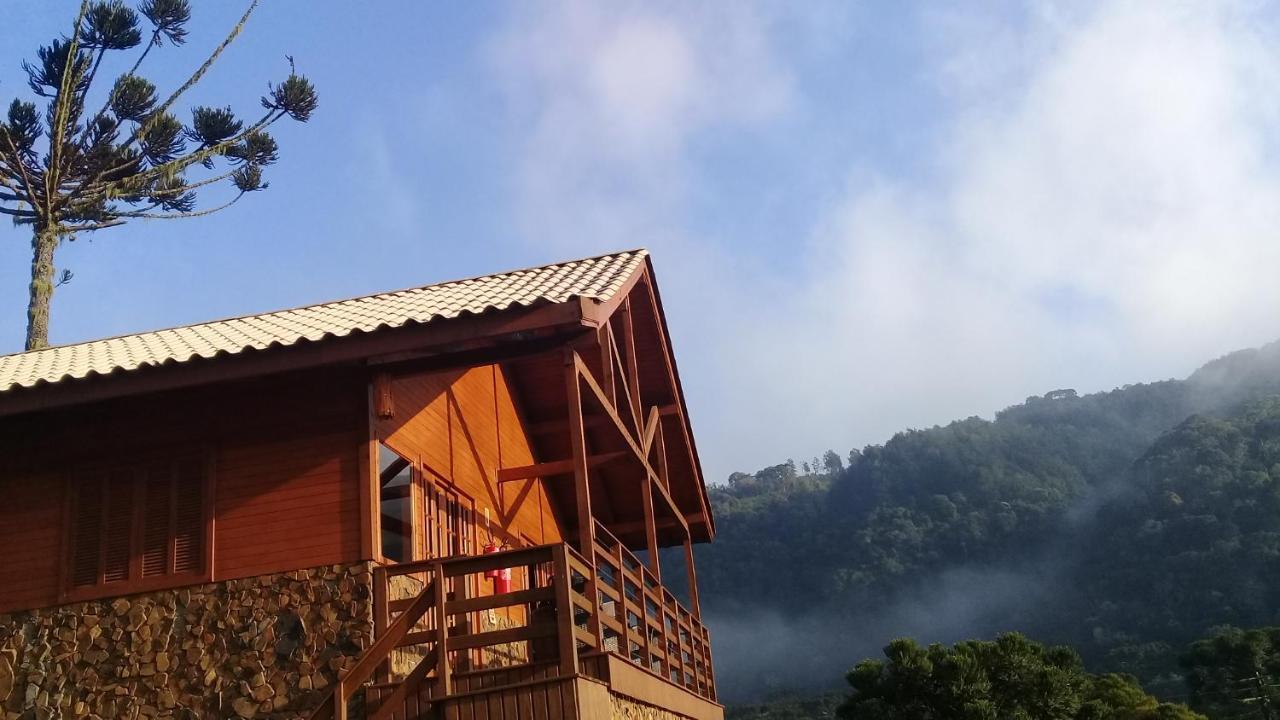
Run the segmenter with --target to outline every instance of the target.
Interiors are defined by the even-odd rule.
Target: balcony
[[[613,696],[660,707],[688,717],[715,720],[723,715],[716,698],[708,631],[630,550],[598,523],[590,560],[566,544],[545,545],[484,555],[406,563],[379,568],[374,573],[375,642],[341,675],[330,696],[311,716],[312,720],[345,720],[360,710],[368,720],[410,720],[440,717],[565,718],[601,716]],[[506,592],[490,595],[493,574],[507,572],[511,580]]]

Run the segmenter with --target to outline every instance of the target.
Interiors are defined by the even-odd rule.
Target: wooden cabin
[[[692,544],[712,540],[714,527],[651,262],[642,250],[407,290],[0,357],[0,718],[242,718],[383,719],[720,718],[707,630],[700,619]]]

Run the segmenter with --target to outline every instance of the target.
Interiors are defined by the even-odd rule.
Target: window
[[[427,482],[424,487],[425,513],[427,533],[425,548],[428,558],[440,558],[475,554],[477,550],[474,537],[475,519],[475,503],[471,498],[452,489],[443,487],[433,482]]]
[[[208,577],[211,482],[204,461],[197,456],[82,471],[69,478],[69,565],[64,594],[75,597],[117,593],[173,584],[174,580],[196,581]]]
[[[381,555],[391,562],[405,562],[412,560],[413,538],[413,468],[411,463],[384,445],[379,444]]]

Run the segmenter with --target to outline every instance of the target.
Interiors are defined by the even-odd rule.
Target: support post
[[[585,583],[585,594],[594,607],[599,607],[598,577],[595,568],[595,532],[591,501],[588,471],[589,466],[587,454],[579,369],[581,359],[574,350],[567,353],[565,366],[568,400],[572,458],[574,470],[578,526],[579,552],[587,561],[590,571]],[[588,630],[596,639],[597,647],[603,647],[603,635],[598,613],[592,613],[588,619]],[[574,612],[570,603],[569,612]]]
[[[691,610],[695,618],[701,622],[700,603],[691,538],[687,533],[684,543],[685,556],[690,592],[690,602]]]
[[[358,450],[358,497],[360,517],[360,548],[362,560],[375,560],[380,552],[380,500],[378,474],[377,422],[374,411],[373,384],[369,383],[367,391],[366,426],[366,437],[360,444]]]
[[[654,489],[652,475],[646,474],[643,486],[643,509],[646,537],[646,545],[649,569],[660,584],[661,578],[660,562],[658,556],[658,543],[656,533],[656,522],[654,512],[653,493]]]
[[[445,574],[441,563],[435,563],[433,567],[433,582],[435,597],[436,649],[438,697],[444,698],[452,694],[452,680],[449,663],[448,652],[448,634],[446,606],[447,600],[447,591]]]
[[[585,557],[594,556],[594,532],[590,492],[588,481],[588,465],[580,379],[577,367],[578,358],[575,352],[570,350],[565,368],[565,376],[568,405],[571,447],[571,459],[574,473],[578,532],[578,551]]]
[[[641,415],[642,411],[637,362],[634,339],[630,300],[629,296],[623,302],[621,310],[622,339],[623,351],[625,355],[627,390],[635,424],[638,430],[643,419]]]
[[[373,609],[375,630],[374,635],[375,642],[384,635],[390,623],[389,614],[389,582],[386,567],[377,567],[373,569],[372,580]],[[375,674],[376,682],[387,682],[390,678],[390,661],[380,664]]]
[[[556,548],[554,555],[554,575],[553,579],[556,599],[560,676],[570,677],[578,674],[579,661],[576,650],[576,641],[574,635],[574,606],[570,595],[571,589],[571,572],[566,548],[562,545]]]

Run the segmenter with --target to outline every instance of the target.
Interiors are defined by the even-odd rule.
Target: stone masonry
[[[266,720],[303,717],[324,697],[340,671],[372,643],[371,566],[367,563],[310,569],[0,615],[0,720],[36,720],[172,718],[176,719],[259,718]]]
[[[677,714],[665,709],[656,707],[614,693],[610,693],[612,708],[612,720],[688,720],[685,716]]]

